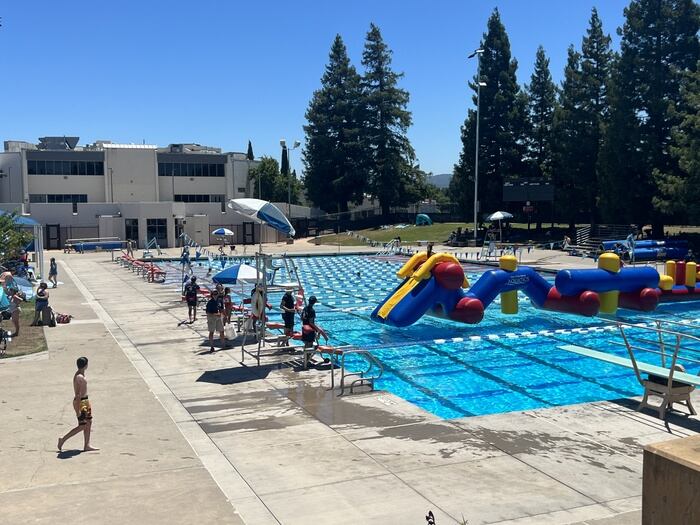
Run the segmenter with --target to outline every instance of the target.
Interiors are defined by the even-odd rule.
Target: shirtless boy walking
[[[77,371],[74,375],[73,382],[75,396],[73,400],[73,405],[78,421],[78,425],[58,440],[57,448],[60,452],[64,444],[68,439],[82,431],[84,434],[84,447],[83,451],[95,451],[100,449],[90,447],[90,438],[92,419],[91,408],[87,392],[87,381],[85,377],[85,372],[88,365],[88,359],[84,357],[77,358]]]

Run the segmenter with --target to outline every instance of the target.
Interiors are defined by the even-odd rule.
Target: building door
[[[60,224],[46,224],[46,241],[45,243],[46,249],[61,249],[61,243]]]
[[[175,227],[175,239],[176,245],[184,232],[184,229],[185,219],[180,218],[176,218],[174,221]]]
[[[255,223],[251,222],[243,222],[243,244],[256,244],[255,235]]]
[[[168,247],[167,236],[167,222],[165,218],[160,219],[147,219],[147,242],[148,242],[155,238],[159,247]]]
[[[126,240],[130,240],[134,241],[137,248],[139,247],[139,240],[138,219],[131,219],[127,218],[125,221],[125,234]]]

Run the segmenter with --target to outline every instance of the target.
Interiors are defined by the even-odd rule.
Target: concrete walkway
[[[673,415],[666,425],[652,415],[636,413],[631,401],[606,402],[444,421],[384,391],[339,398],[329,390],[328,370],[299,371],[292,355],[266,357],[261,367],[242,366],[238,348],[206,355],[204,324],[176,326],[187,315],[176,290],[147,282],[109,261],[109,254],[60,255],[62,281],[69,275],[78,289],[60,288],[51,296],[57,310],[78,314],[80,323],[48,330],[51,360],[21,363],[0,363],[0,379],[6,387],[0,415],[7,424],[10,453],[0,456],[3,510],[11,509],[13,518],[31,514],[47,522],[82,517],[81,508],[97,510],[90,521],[104,523],[113,511],[143,523],[204,522],[235,523],[234,507],[248,524],[425,523],[424,515],[432,509],[438,525],[468,521],[469,525],[498,523],[627,525],[640,523],[642,450],[643,444],[691,435],[700,430],[700,420]],[[58,462],[53,441],[71,425],[70,380],[74,359],[82,353],[90,357],[91,397],[95,405],[97,454],[80,454]],[[88,494],[105,500],[91,506]],[[36,393],[25,401],[24,392]]]
[[[57,312],[69,312],[77,317],[73,323],[45,330],[49,349],[48,353],[32,355],[30,359],[4,360],[0,362],[0,418],[3,434],[0,458],[0,522],[4,525],[16,524],[95,523],[105,524],[210,523],[239,524],[243,523],[159,401],[127,358],[122,348],[66,273],[59,274],[64,284],[51,292],[51,303]],[[100,448],[100,452],[82,453],[82,433],[67,442],[62,453],[56,451],[57,438],[76,424],[72,403],[72,380],[76,360],[81,354],[90,358],[87,376],[94,417],[92,444]],[[128,297],[117,291],[113,292],[128,301]]]

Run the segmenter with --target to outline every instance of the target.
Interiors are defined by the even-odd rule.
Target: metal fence
[[[434,222],[460,222],[466,220],[465,212],[456,204],[450,203],[448,204],[418,204],[405,207],[391,207],[388,215],[382,215],[382,210],[378,207],[324,215],[306,218],[295,218],[291,221],[297,233],[297,237],[317,236],[324,233],[341,232],[348,230],[358,230],[377,227],[387,224],[407,223],[414,224],[417,214],[422,213],[428,214]]]

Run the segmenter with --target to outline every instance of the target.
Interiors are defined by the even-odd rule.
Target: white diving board
[[[563,345],[556,348],[574,353],[631,369],[635,369],[630,359],[574,345]],[[643,362],[637,361],[637,367],[639,371],[645,373],[663,377],[668,377],[670,369],[662,367],[648,364]],[[674,381],[700,386],[700,377],[675,370],[673,374]]]

